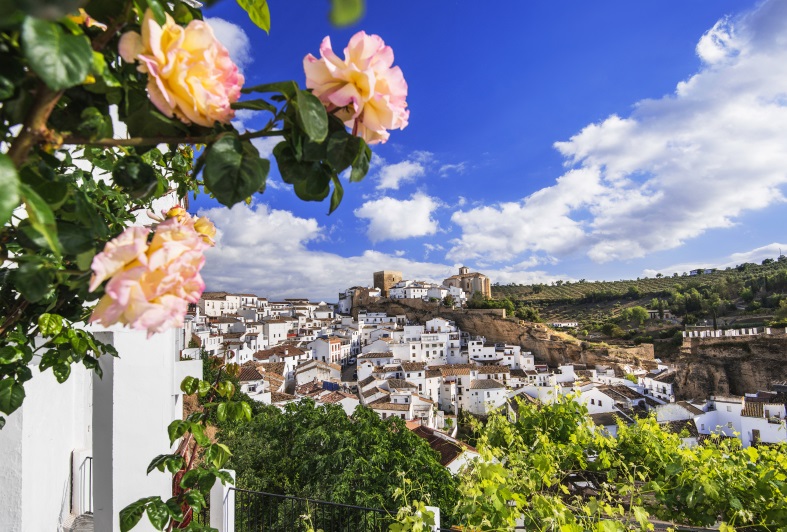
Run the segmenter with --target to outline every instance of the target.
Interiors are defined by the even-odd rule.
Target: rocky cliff
[[[521,346],[523,350],[532,352],[538,362],[556,366],[570,363],[594,365],[599,364],[617,366],[621,364],[652,365],[653,353],[652,345],[644,345],[633,347],[599,347],[593,344],[583,343],[568,335],[556,332],[542,324],[506,319],[485,311],[463,310],[450,310],[432,303],[415,300],[399,301],[383,301],[366,306],[369,312],[386,312],[390,315],[406,314],[408,319],[421,323],[438,316],[453,321],[462,330],[474,335],[484,336],[488,342],[509,344]]]
[[[602,346],[581,342],[571,336],[557,332],[541,324],[517,321],[478,311],[466,310],[449,310],[435,304],[414,300],[392,302],[383,300],[366,306],[370,312],[386,312],[390,315],[407,315],[408,319],[422,323],[433,317],[439,316],[455,322],[460,329],[474,335],[484,336],[489,342],[513,344],[533,353],[537,361],[554,367],[561,364],[572,363],[592,365],[599,364],[618,368],[625,364],[647,368],[655,367],[653,344],[628,347]],[[775,382],[787,381],[787,336],[773,337],[759,337],[706,339],[686,345],[679,356],[669,361],[679,370],[675,388],[679,399],[701,399],[713,395],[733,394],[737,395],[767,389]]]
[[[677,394],[680,399],[702,398],[712,394],[721,395],[740,395],[770,388],[773,383],[787,380],[787,336],[767,336],[724,338],[711,338],[693,339],[682,348],[680,357],[676,361],[676,365],[682,369],[678,372],[677,387]]]

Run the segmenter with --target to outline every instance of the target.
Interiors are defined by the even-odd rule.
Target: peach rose
[[[170,211],[176,216],[167,219],[157,226],[148,244],[149,229],[138,227],[129,228],[106,245],[104,251],[95,257],[92,266],[94,273],[90,286],[91,292],[104,280],[109,278],[105,288],[105,293],[94,309],[90,321],[106,325],[120,323],[139,330],[147,330],[149,336],[173,327],[181,326],[189,303],[197,303],[206,286],[199,273],[205,261],[204,250],[213,244],[194,226],[199,223],[203,229],[214,226],[205,218],[192,217],[182,210]]]
[[[392,49],[377,35],[368,35],[362,31],[353,35],[344,51],[344,59],[339,58],[332,50],[330,38],[326,36],[320,47],[321,60],[309,54],[304,59],[304,68],[306,75],[306,85],[325,104],[329,111],[339,110],[335,113],[349,127],[369,144],[382,143],[387,141],[390,129],[402,129],[408,125],[409,113],[406,101],[408,87],[400,68],[392,66],[394,58]]]
[[[225,47],[217,41],[210,26],[202,20],[193,20],[185,27],[178,25],[167,13],[165,25],[161,26],[155,21],[152,11],[147,9],[141,27],[142,33],[127,32],[120,38],[119,53],[126,62],[139,61],[138,71],[149,74],[147,89],[151,102],[164,114],[170,117],[175,116],[186,124],[195,123],[209,128],[216,122],[229,123],[235,114],[230,106],[239,98],[244,79],[231,59]]]

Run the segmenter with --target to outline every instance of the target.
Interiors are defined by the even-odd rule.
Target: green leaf
[[[357,156],[353,163],[350,178],[350,182],[359,182],[365,177],[368,172],[372,154],[371,150],[361,138],[362,147],[359,151]]]
[[[195,441],[197,442],[197,444],[203,447],[210,445],[210,439],[206,436],[204,432],[204,428],[200,423],[195,422],[191,424],[190,429]]]
[[[25,262],[12,272],[14,285],[19,291],[29,302],[34,303],[38,302],[49,293],[52,280],[52,274],[50,269],[43,267],[39,262]]]
[[[241,92],[246,94],[254,92],[267,93],[281,93],[289,100],[295,98],[298,91],[298,85],[293,81],[286,81],[282,82],[275,82],[258,85],[242,89]]]
[[[119,514],[120,520],[120,528],[121,532],[127,532],[134,528],[140,520],[148,503],[148,497],[134,502],[122,509]]]
[[[364,0],[332,0],[332,4],[329,18],[332,24],[339,26],[347,26],[355,23],[364,15]]]
[[[246,11],[253,22],[267,33],[270,31],[270,14],[267,0],[237,0],[240,7]]]
[[[354,163],[359,157],[364,147],[362,139],[356,136],[351,135],[345,131],[335,131],[329,136],[327,151],[327,160],[338,174]]]
[[[205,461],[213,464],[217,469],[223,466],[232,454],[227,446],[219,443],[215,443],[206,448],[204,457]]]
[[[259,157],[259,153],[250,141],[241,141],[236,134],[230,133],[222,136],[207,149],[203,174],[205,185],[221,204],[229,207],[249,197],[264,185],[270,166],[270,161]]]
[[[206,502],[204,496],[200,492],[195,490],[191,490],[184,495],[184,501],[197,512],[198,512],[205,506]]]
[[[61,315],[45,313],[39,316],[38,323],[40,333],[45,336],[54,336],[60,333],[63,327],[63,319]]]
[[[0,365],[5,365],[12,364],[23,359],[23,352],[17,348],[12,346],[5,346],[0,349]]]
[[[148,7],[150,8],[154,16],[155,21],[162,26],[166,23],[166,13],[164,9],[161,4],[156,0],[147,0]]]
[[[84,3],[83,0],[17,0],[14,2],[8,2],[25,13],[32,16],[49,20],[56,20],[74,12]]]
[[[187,376],[181,383],[180,388],[185,394],[189,395],[194,394],[197,390],[199,386],[200,380],[195,378],[191,376]]]
[[[155,468],[163,472],[165,468],[172,473],[179,471],[184,466],[184,460],[182,456],[177,454],[162,454],[152,460],[147,469],[147,474],[151,473]]]
[[[3,192],[0,195],[0,225],[5,224],[10,218],[15,208],[20,204],[19,183],[18,175],[15,167],[10,157],[4,154],[0,154],[0,188]]]
[[[0,380],[0,411],[6,414],[10,414],[20,407],[25,397],[25,391],[23,386],[10,377],[6,377],[2,380]]]
[[[101,138],[111,138],[113,134],[112,118],[106,113],[102,113],[97,107],[88,107],[83,109],[80,115],[80,122],[77,128],[78,133],[90,139]]]
[[[299,198],[305,201],[321,201],[327,197],[330,191],[331,174],[325,171],[324,166],[316,164],[312,167],[315,171],[307,178],[294,183],[294,191]]]
[[[190,423],[186,421],[180,420],[174,420],[168,427],[168,433],[170,440],[171,445],[187,431],[190,427]]]
[[[211,389],[212,387],[209,381],[199,380],[198,383],[198,393],[200,397],[204,397]]]
[[[54,374],[58,382],[62,383],[66,381],[70,375],[71,367],[70,363],[62,361],[55,364],[52,368]]]
[[[226,420],[227,416],[227,403],[219,403],[217,407],[217,416],[218,420],[222,422]]]
[[[112,171],[112,180],[133,198],[138,199],[147,197],[154,189],[158,183],[158,181],[155,171],[151,165],[144,162],[141,157],[134,155],[126,156],[117,161]]]
[[[344,191],[341,183],[337,176],[332,176],[332,180],[334,185],[333,193],[331,196],[329,215],[330,214],[335,211],[338,207],[342,200]]]
[[[57,233],[54,215],[50,207],[33,189],[24,183],[20,183],[20,190],[22,194],[29,220],[35,230],[43,236],[51,250],[59,256],[62,251],[57,237]]]
[[[165,503],[159,499],[155,499],[149,503],[146,510],[149,519],[154,528],[162,531],[169,521],[170,515],[169,509]]]
[[[83,226],[68,222],[60,221],[57,225],[57,232],[58,240],[65,254],[77,256],[78,264],[86,264],[79,261],[79,255],[83,253],[90,252],[90,257],[91,261],[95,253],[93,246],[93,239],[91,235]],[[89,261],[84,268],[80,266],[80,269],[87,270],[90,265]]]
[[[278,111],[277,108],[273,105],[266,101],[261,99],[257,99],[253,100],[248,100],[234,103],[230,106],[234,109],[246,109],[253,110],[268,111],[275,115]]]
[[[57,91],[81,84],[89,73],[92,63],[92,49],[89,39],[84,35],[77,35],[69,34],[58,24],[39,19],[29,17],[24,20],[21,30],[21,38],[24,55],[33,71],[45,82],[50,89]]]
[[[241,411],[243,416],[246,420],[247,421],[251,421],[252,414],[252,410],[250,405],[246,402],[242,402],[240,403],[241,407]],[[229,449],[227,449],[227,452],[229,452]]]
[[[235,387],[232,382],[228,381],[223,381],[218,383],[216,387],[217,393],[222,397],[229,399],[233,396],[235,391]]]
[[[297,92],[296,102],[297,110],[297,121],[312,141],[320,143],[325,139],[328,132],[328,118],[327,113],[323,104],[319,99],[310,92],[301,90]]]

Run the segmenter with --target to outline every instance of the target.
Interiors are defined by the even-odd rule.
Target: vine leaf
[[[20,204],[19,185],[18,175],[12,160],[6,154],[0,154],[0,188],[3,192],[0,196],[0,224],[5,224],[10,218],[14,209]]]
[[[225,134],[208,148],[205,159],[205,165],[203,175],[206,186],[219,202],[229,207],[249,197],[264,186],[271,163],[266,159],[261,158],[256,148],[248,141],[241,141],[236,134]]]
[[[29,17],[24,20],[21,30],[21,37],[24,55],[30,67],[44,82],[51,89],[57,91],[62,90],[81,84],[86,78],[90,71],[93,61],[93,53],[89,40],[84,34],[78,35],[69,34],[58,24],[39,19]]]
[[[246,11],[252,21],[259,27],[268,33],[270,30],[270,13],[267,0],[237,0],[240,7]]]

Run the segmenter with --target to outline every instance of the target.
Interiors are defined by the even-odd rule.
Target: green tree
[[[263,406],[250,423],[240,425],[230,424],[222,426],[217,438],[234,451],[228,466],[236,471],[238,486],[242,488],[294,495],[356,505],[383,508],[395,513],[399,505],[393,500],[394,491],[402,484],[397,472],[412,480],[418,491],[413,496],[446,510],[453,508],[457,499],[457,482],[439,462],[439,457],[424,440],[412,433],[399,418],[381,419],[373,410],[360,406],[349,418],[339,405],[316,406],[312,399],[286,405],[284,412],[273,406]]]

